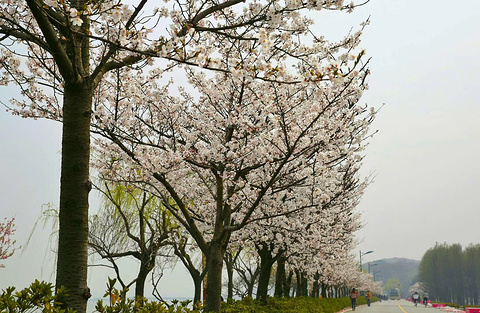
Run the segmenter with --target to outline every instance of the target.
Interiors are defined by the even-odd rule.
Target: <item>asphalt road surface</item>
[[[372,303],[370,307],[363,305],[356,308],[355,313],[425,313],[427,312],[432,313],[441,311],[436,310],[431,307],[425,308],[423,304],[418,304],[416,308],[413,303],[408,301],[402,300],[387,300],[389,301],[376,302]],[[349,313],[353,312],[350,309],[348,312]]]

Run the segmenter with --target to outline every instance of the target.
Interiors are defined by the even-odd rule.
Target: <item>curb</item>
[[[346,312],[351,311],[353,312],[351,308],[346,308],[340,311],[334,313],[342,313]],[[362,304],[362,305],[357,306],[357,308],[368,306],[366,304]]]
[[[465,313],[465,311],[449,307],[445,307],[440,309],[445,312],[450,312]]]

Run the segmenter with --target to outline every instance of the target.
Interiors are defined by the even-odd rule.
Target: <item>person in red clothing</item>
[[[356,305],[356,301],[358,296],[358,292],[357,292],[354,287],[350,293],[350,296],[352,308],[353,311],[355,311]]]

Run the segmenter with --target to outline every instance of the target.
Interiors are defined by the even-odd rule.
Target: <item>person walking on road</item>
[[[356,305],[356,301],[358,296],[358,292],[357,292],[354,287],[350,293],[350,296],[352,308],[353,311],[355,311]]]
[[[370,308],[372,293],[369,291],[367,291],[366,296],[367,304]]]

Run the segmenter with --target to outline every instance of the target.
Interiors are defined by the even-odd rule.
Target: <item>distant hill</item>
[[[401,291],[402,297],[408,296],[408,290],[410,286],[417,282],[418,278],[418,268],[420,261],[403,258],[391,258],[389,259],[382,259],[362,264],[365,271],[367,271],[370,266],[370,271],[375,277],[375,281],[383,281],[384,286],[390,279],[398,279],[402,286]]]

